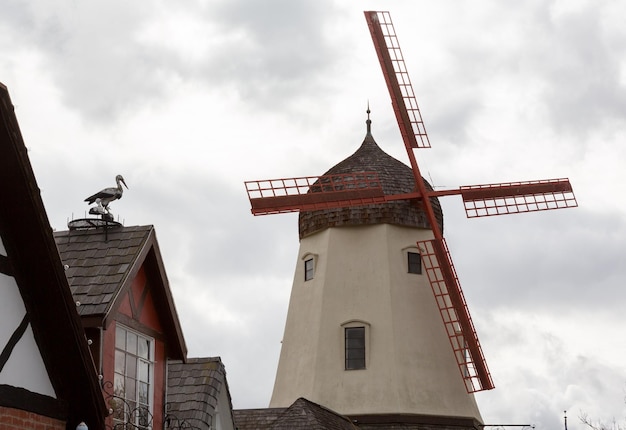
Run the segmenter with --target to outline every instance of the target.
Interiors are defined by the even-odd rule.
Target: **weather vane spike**
[[[109,205],[112,201],[122,199],[123,191],[122,183],[128,190],[128,188],[122,175],[116,175],[116,181],[117,187],[112,187],[106,188],[90,196],[84,200],[90,204],[96,203],[96,206],[90,208],[89,213],[96,215],[101,215],[103,219],[113,220],[113,217],[109,209]]]

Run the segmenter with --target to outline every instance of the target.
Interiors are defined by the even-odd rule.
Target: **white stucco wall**
[[[57,398],[56,396],[29,323],[25,332],[13,350],[11,355],[0,373],[0,383],[21,388],[37,393]],[[0,273],[0,350],[3,349],[26,314],[26,310],[16,282],[14,278]]]
[[[214,413],[214,425],[215,430],[235,430],[235,425],[232,418],[231,411],[230,401],[228,397],[228,392],[227,388],[225,384],[223,384],[219,393],[219,397],[215,412]]]
[[[301,241],[271,407],[287,407],[300,396],[345,414],[400,413],[427,414],[481,418],[473,396],[466,391],[426,275],[407,274],[406,249],[415,246],[416,241],[432,238],[432,233],[427,230],[381,224],[372,226],[331,228],[306,238]],[[344,370],[344,334],[342,324],[351,320],[360,320],[369,323],[369,341],[366,370]],[[314,280],[304,282],[304,264],[302,257],[307,253],[318,256]]]

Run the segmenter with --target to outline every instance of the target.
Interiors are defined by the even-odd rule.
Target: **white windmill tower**
[[[466,186],[457,189],[434,191],[421,176],[413,150],[430,146],[389,14],[385,12],[364,12],[387,84],[410,162],[411,168],[383,152],[374,141],[368,116],[366,137],[357,151],[321,176],[245,182],[253,212],[257,215],[299,211],[300,246],[278,369],[270,407],[287,407],[301,396],[348,416],[384,416],[413,415],[482,420],[472,393],[494,387],[442,233],[443,218],[437,197],[458,194],[462,196],[468,217],[475,217],[571,207],[577,206],[569,180],[563,179]]]

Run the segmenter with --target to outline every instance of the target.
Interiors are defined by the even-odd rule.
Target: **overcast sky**
[[[115,174],[123,174],[130,188],[111,210],[127,225],[154,224],[191,356],[222,356],[235,408],[266,407],[270,399],[298,248],[297,215],[252,217],[243,180],[320,174],[355,151],[365,137],[365,108],[370,102],[374,137],[384,150],[402,161],[407,160],[362,10],[390,10],[433,148],[416,152],[423,173],[437,187],[570,177],[580,206],[575,209],[467,220],[458,196],[443,198],[446,237],[497,389],[476,395],[486,423],[534,423],[538,429],[562,428],[563,410],[568,410],[570,430],[582,427],[577,418],[582,412],[604,420],[625,419],[626,369],[626,200],[623,193],[626,182],[626,3],[615,0],[531,0],[520,2],[431,0],[381,1],[315,0],[101,1],[53,0],[44,2],[3,0],[0,16],[0,81],[8,86],[52,227],[64,231],[68,219],[83,217],[88,208],[82,199],[114,183]]]

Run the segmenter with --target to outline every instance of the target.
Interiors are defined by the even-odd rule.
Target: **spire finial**
[[[371,135],[371,129],[370,110],[369,101],[368,99],[367,106],[367,112],[366,110],[367,116],[366,124],[367,126],[367,135]]]

